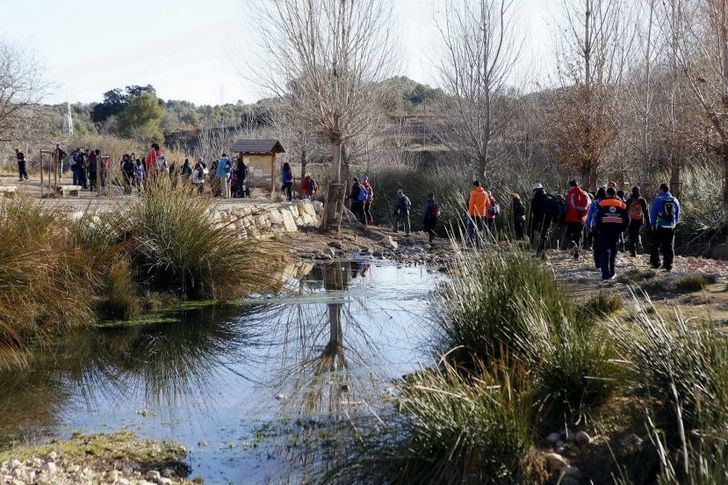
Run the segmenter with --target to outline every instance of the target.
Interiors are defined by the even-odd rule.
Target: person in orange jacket
[[[582,235],[586,221],[588,209],[591,202],[590,195],[580,187],[578,180],[571,180],[569,183],[569,191],[566,198],[566,209],[565,222],[567,227],[566,234],[566,247],[573,252],[575,259],[579,260],[579,250],[581,246]]]
[[[489,196],[488,192],[483,188],[478,180],[473,182],[469,199],[468,210],[467,232],[470,239],[473,239],[476,229],[479,233],[484,228],[484,221],[490,205]]]

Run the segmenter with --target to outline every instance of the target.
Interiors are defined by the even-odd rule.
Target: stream
[[[159,323],[97,329],[65,336],[34,352],[28,370],[0,373],[0,444],[68,437],[75,431],[86,433],[133,431],[142,438],[178,440],[189,449],[190,478],[201,477],[208,483],[255,483],[284,480],[296,475],[281,450],[295,435],[291,424],[306,419],[342,419],[359,412],[372,412],[392,380],[431,363],[432,332],[429,299],[440,277],[422,267],[405,267],[362,260],[292,267],[284,287],[275,294],[257,296],[237,305],[221,305],[169,312]]]

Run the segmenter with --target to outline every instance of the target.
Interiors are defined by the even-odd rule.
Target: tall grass
[[[437,318],[440,334],[440,344],[443,350],[457,349],[451,354],[461,362],[465,362],[474,357],[487,360],[505,349],[512,349],[515,341],[526,338],[530,319],[535,317],[544,320],[550,328],[555,328],[566,318],[572,318],[575,310],[570,300],[559,288],[553,275],[549,270],[516,249],[500,254],[458,254],[451,268],[453,277],[441,287],[438,297],[439,311]]]
[[[175,187],[167,177],[161,177],[148,187],[143,198],[133,205],[127,216],[132,260],[140,268],[140,276],[156,289],[173,291],[194,299],[202,298],[233,299],[250,292],[259,291],[269,285],[269,263],[279,260],[270,244],[236,238],[231,227],[221,225],[214,218],[214,206],[211,198],[201,197],[190,187]]]
[[[630,360],[634,385],[641,393],[658,399],[662,404],[660,418],[664,420],[661,424],[672,425],[679,421],[678,410],[688,430],[712,428],[728,421],[728,338],[717,331],[715,327],[705,322],[688,320],[677,310],[673,318],[668,318],[659,312],[651,311],[649,305],[639,305],[634,322],[628,326],[619,322],[615,326],[613,334],[619,350]],[[679,431],[673,429],[674,435]]]
[[[46,335],[50,332],[78,328],[92,321],[94,317],[91,307],[94,286],[98,283],[96,274],[84,270],[83,255],[76,251],[70,243],[61,217],[43,210],[30,199],[20,197],[9,201],[5,199],[0,209],[0,366],[20,363],[23,354],[17,352],[27,339]]]
[[[530,418],[531,408],[527,394],[518,390],[524,387],[515,382],[523,377],[516,374],[510,366],[501,363],[488,367],[480,367],[476,375],[463,376],[453,365],[445,364],[443,369],[426,370],[416,374],[402,385],[395,412],[385,418],[383,430],[361,434],[362,446],[343,467],[336,469],[340,481],[357,480],[357,474],[362,474],[361,479],[372,482],[413,484],[424,483],[513,483],[520,471],[523,458],[531,447]]]

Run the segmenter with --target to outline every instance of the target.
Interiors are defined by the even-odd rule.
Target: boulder
[[[592,442],[592,438],[587,433],[583,431],[578,431],[580,432],[575,433],[574,438],[575,443],[578,445],[582,446],[587,445]]]
[[[561,455],[557,453],[548,453],[544,455],[547,466],[550,471],[560,473],[569,466],[568,461]]]
[[[546,438],[547,441],[553,445],[556,445],[560,440],[561,442],[561,434],[557,432],[551,432]]]

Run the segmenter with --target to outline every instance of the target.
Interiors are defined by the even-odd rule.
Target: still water
[[[201,308],[170,313],[162,323],[90,331],[65,337],[48,349],[37,350],[28,371],[0,374],[0,441],[67,437],[74,431],[89,433],[131,430],[143,438],[177,440],[188,448],[193,477],[200,476],[208,483],[253,483],[284,480],[292,473],[292,462],[280,451],[289,439],[293,422],[311,419],[342,419],[353,414],[372,412],[393,379],[430,363],[431,328],[428,301],[439,277],[422,267],[403,267],[359,261],[292,267],[280,292],[249,299],[244,304]]]

